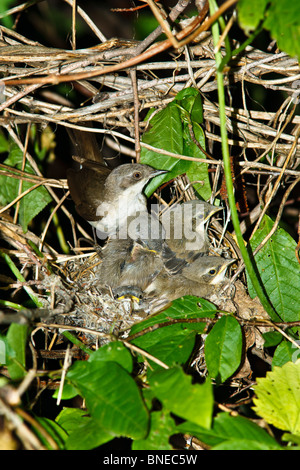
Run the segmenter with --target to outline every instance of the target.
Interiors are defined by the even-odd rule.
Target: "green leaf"
[[[132,377],[117,363],[110,361],[104,362],[95,360],[91,362],[76,362],[69,371],[67,377],[85,399],[88,410],[92,418],[99,423],[105,432],[116,436],[126,436],[135,439],[140,439],[146,436],[148,428],[148,413],[136,384]]]
[[[300,349],[299,349],[292,343],[288,341],[284,340],[277,346],[277,347],[274,353],[272,361],[272,369],[276,366],[281,367],[286,363],[291,361],[294,362],[300,357]]]
[[[56,422],[48,418],[35,416],[36,421],[40,424],[47,433],[54,441],[57,445],[60,450],[64,450],[64,444],[67,438],[67,434],[65,430]],[[56,447],[53,447],[52,443],[44,434],[40,432],[37,427],[36,432],[44,446],[49,450],[52,450]]]
[[[267,449],[280,448],[275,439],[268,434],[265,430],[247,418],[240,416],[232,416],[227,413],[219,413],[213,421],[213,425],[211,429],[205,429],[190,422],[181,423],[177,428],[179,432],[185,433],[196,436],[200,440],[206,444],[214,448],[221,445],[226,445],[228,449],[236,447],[238,439],[240,440],[239,445],[241,448],[246,445],[254,447],[258,444],[262,446],[262,448]]]
[[[192,87],[184,89],[177,93],[175,100],[178,104],[184,108],[190,116],[191,120],[198,123],[203,123],[203,109],[201,96],[198,90]]]
[[[55,420],[69,435],[82,421],[82,418],[86,417],[88,413],[84,410],[77,408],[63,408],[62,410],[57,416]]]
[[[209,176],[208,171],[208,165],[204,163],[198,162],[192,162],[186,173],[191,182],[198,181],[202,182],[193,184],[194,188],[203,200],[208,200],[211,195],[211,189]],[[184,154],[198,158],[206,158],[205,154],[204,154],[192,139],[187,123],[184,126]],[[194,135],[197,141],[200,143],[201,147],[205,149],[205,138],[204,133],[201,127],[197,123],[193,123],[193,129]]]
[[[266,377],[261,378],[257,378],[257,385],[254,386],[254,390],[257,397],[253,400],[255,405],[253,409],[257,414],[263,418],[269,423],[282,430],[291,432],[293,434],[300,435],[300,359],[295,363],[289,362],[280,367],[275,367],[271,372],[267,372]]]
[[[212,387],[209,380],[200,385],[198,384],[192,384],[192,377],[185,374],[180,367],[176,366],[167,370],[157,370],[149,377],[149,382],[156,396],[162,403],[164,408],[184,419],[200,425],[205,428],[209,428],[211,424],[213,407],[213,400]]]
[[[183,148],[183,140],[182,125],[180,117],[180,113],[177,107],[174,103],[170,103],[162,110],[153,116],[150,122],[151,127],[143,136],[142,141],[157,148],[178,154],[182,154]],[[141,163],[148,164],[154,168],[165,169],[171,171],[166,175],[162,175],[152,180],[147,186],[145,192],[147,196],[151,195],[156,188],[164,182],[174,177],[183,173],[189,167],[190,162],[178,159],[149,150],[143,147],[141,151]]]
[[[240,0],[237,6],[238,12],[238,17],[239,23],[246,33],[247,35],[251,31],[255,30],[258,26],[261,21],[265,18],[265,11],[268,4],[270,0],[251,0],[251,2],[248,0]]]
[[[264,348],[268,348],[270,347],[277,346],[282,340],[282,335],[280,332],[276,331],[271,331],[269,332],[263,333],[264,344]]]
[[[131,341],[136,345],[162,361],[169,366],[176,364],[184,364],[190,356],[194,347],[196,335],[204,331],[206,323],[176,323],[170,326],[165,326],[157,328]],[[161,313],[153,316],[133,326],[131,334],[139,332],[146,328],[175,319],[190,319],[204,317],[214,318],[217,309],[207,301],[191,296],[186,296],[173,302],[172,306]],[[151,365],[154,370],[159,366],[150,360]],[[200,301],[202,305],[198,305]]]
[[[180,110],[180,115],[183,126],[183,154],[189,156],[197,158],[206,158],[206,156],[193,140],[191,133],[191,128],[195,138],[204,150],[206,145],[204,132],[200,125],[203,121],[203,113],[202,100],[199,91],[194,88],[186,88],[177,94],[174,101],[177,102]],[[204,163],[192,161],[186,171],[187,176],[191,182],[198,181],[203,182],[193,184],[194,189],[196,190],[201,198],[205,200],[209,199],[211,195],[210,181],[208,171],[208,165]]]
[[[50,203],[52,199],[47,190],[42,186],[41,186],[30,192],[20,200],[19,213],[19,221],[25,233],[28,229],[28,225],[34,217],[38,214]],[[20,180],[7,176],[0,175],[0,201],[2,205],[9,203],[17,197],[18,195]],[[12,174],[13,172],[13,168],[21,169],[22,166],[23,156],[22,152],[16,144],[9,142],[9,156],[3,163],[12,167]],[[34,185],[26,181],[22,181],[22,192],[26,191]],[[25,167],[25,172],[33,174],[33,170],[27,161]]]
[[[284,433],[281,438],[282,441],[285,442],[293,443],[298,445],[298,448],[297,446],[296,450],[300,450],[300,438],[299,434],[298,436],[294,434],[288,433]],[[294,447],[293,450],[295,449]]]
[[[240,364],[242,349],[242,335],[241,328],[237,320],[232,316],[226,315],[221,317],[209,333],[205,341],[205,361],[210,375],[218,381],[223,382],[228,378],[236,371]]]
[[[144,135],[142,141],[155,147],[175,153],[192,157],[201,158],[206,158],[205,154],[202,152],[192,139],[189,128],[192,127],[195,137],[199,142],[201,146],[205,149],[205,138],[204,133],[199,124],[203,121],[203,114],[201,96],[198,90],[192,88],[188,88],[178,93],[173,101],[167,105],[164,109],[155,114],[150,121],[150,128]],[[141,156],[141,162],[160,169],[167,169],[170,173],[156,178],[150,182],[146,189],[145,193],[148,197],[163,182],[168,181],[177,176],[185,173],[191,181],[203,181],[203,185],[198,183],[194,185],[195,189],[203,199],[208,199],[211,194],[210,183],[207,164],[203,163],[179,159],[160,154],[142,147]],[[149,112],[146,118],[149,119]]]
[[[270,29],[271,37],[276,40],[279,48],[288,53],[291,57],[296,56],[300,57],[300,11],[298,2],[292,2],[289,0],[271,0],[267,14],[267,18],[264,25],[266,29]]]
[[[216,307],[208,301],[194,296],[184,296],[173,301],[171,306],[159,314],[153,315],[139,323],[134,325],[133,326],[130,334],[134,334],[144,329],[160,323],[174,319],[214,318],[217,311]],[[196,329],[201,331],[204,329],[205,323],[184,323],[185,326],[191,329]]]
[[[114,437],[113,435],[107,432],[102,428],[97,420],[92,419],[88,417],[84,417],[81,421],[77,428],[73,429],[66,441],[65,445],[67,450],[89,450],[94,449],[112,440]]]
[[[287,53],[291,56],[300,56],[300,15],[299,6],[297,1],[293,2],[289,0],[255,0],[250,2],[249,0],[240,0],[237,6],[238,10],[239,23],[248,35],[250,31],[256,29],[261,21],[264,20],[264,28],[270,31],[271,37],[276,40],[279,48]]]
[[[132,357],[130,353],[127,348],[123,344],[123,343],[119,341],[114,341],[116,342],[111,342],[103,346],[96,351],[91,354],[87,362],[92,362],[97,361],[101,362],[108,361],[112,361],[117,363],[125,369],[129,373],[131,373],[133,369],[133,364]]]
[[[78,394],[78,393],[77,389],[70,384],[66,383],[64,383],[63,389],[61,397],[62,400],[68,400],[77,396]],[[52,397],[56,399],[58,398],[59,393],[59,389],[58,389],[53,393]]]
[[[179,325],[175,325],[162,328],[155,334],[148,334],[141,338],[134,340],[133,343],[167,365],[172,366],[176,364],[184,364],[190,356],[194,348],[195,344],[196,331],[192,331]],[[148,360],[151,365],[152,370],[162,367],[149,359]],[[148,375],[152,372],[148,371]]]
[[[300,267],[295,254],[296,243],[290,235],[282,228],[278,228],[269,240],[259,251],[255,256],[255,260],[260,277],[265,290],[274,308],[283,321],[300,321],[299,297],[300,287]],[[265,215],[258,229],[250,242],[251,248],[254,252],[256,248],[270,232],[273,226],[273,222],[270,217]],[[256,296],[251,283],[247,275],[249,293],[252,298]]]
[[[12,380],[17,381],[23,379],[26,374],[26,368],[25,370],[26,360],[26,345],[27,339],[28,329],[27,325],[12,323],[9,328],[7,334],[6,338],[7,344],[7,366],[10,377]]]
[[[101,427],[98,421],[93,420],[92,418],[86,415],[86,411],[80,409],[66,408],[61,411],[56,420],[62,427],[69,434],[65,442],[65,448],[68,450],[91,450],[113,439],[114,436],[104,431]]]
[[[176,427],[174,421],[170,416],[170,414],[162,411],[158,411],[156,412],[152,412],[150,416],[150,430],[148,435],[146,439],[142,440],[135,440],[132,445],[132,450],[172,450],[173,448],[169,441],[169,437],[177,432]]]

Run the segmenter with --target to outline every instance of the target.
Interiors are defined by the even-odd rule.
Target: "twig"
[[[77,0],[73,0],[72,5],[72,38],[71,43],[73,51],[74,50],[76,50],[76,16],[77,4]]]
[[[67,191],[57,204],[51,213],[51,214],[48,219],[40,239],[41,241],[39,246],[39,250],[42,251],[42,249],[45,239],[46,234],[50,224],[54,216],[57,211],[62,205],[69,195],[71,191]]]
[[[140,159],[141,145],[140,147],[139,125],[139,100],[137,84],[136,77],[136,71],[134,68],[130,70],[130,74],[132,85],[133,92],[134,110],[134,122],[135,142],[136,162],[139,163]]]
[[[67,347],[66,352],[64,357],[64,361],[61,375],[61,379],[56,402],[57,406],[59,406],[61,401],[63,390],[65,379],[68,369],[70,366],[72,361],[72,357],[70,355],[70,344],[68,344]]]
[[[99,39],[101,42],[105,42],[106,40],[106,38],[96,25],[91,19],[79,5],[77,5],[77,10],[80,15],[88,25],[90,28]],[[72,6],[73,6],[74,0],[63,0],[67,3]]]
[[[89,78],[100,76],[104,74],[111,73],[134,66],[170,48],[172,45],[171,39],[167,39],[148,50],[135,57],[133,57],[118,64],[111,66],[104,67],[100,70],[70,74],[51,74],[46,77],[20,79],[16,80],[4,79],[3,82],[7,86],[29,84],[34,85],[57,84],[70,81],[77,81]],[[200,26],[193,31],[193,24],[176,34],[177,44],[177,49],[189,43],[202,32],[207,30],[216,20],[221,15],[239,0],[228,0],[223,4],[222,4],[218,11],[215,13]],[[97,56],[89,60],[94,62],[97,58]],[[197,24],[200,17],[199,17],[193,22]]]
[[[168,366],[164,363],[154,356],[148,353],[144,350],[132,344],[125,340],[122,340],[123,344],[129,349],[135,352],[137,352],[148,359],[149,359],[159,365],[165,369],[169,369],[169,366]]]

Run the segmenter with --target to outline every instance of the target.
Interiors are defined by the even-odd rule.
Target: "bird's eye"
[[[141,176],[141,172],[138,172],[138,171],[133,174],[134,179],[138,180],[139,179],[140,179],[142,175]]]
[[[213,276],[214,275],[215,275],[217,271],[215,270],[217,269],[212,269],[209,271],[209,275]]]

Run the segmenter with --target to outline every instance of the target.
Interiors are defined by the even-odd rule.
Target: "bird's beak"
[[[219,273],[223,272],[224,270],[226,271],[229,266],[230,265],[237,261],[236,259],[230,259],[226,260],[227,262],[223,264],[223,265],[220,269]]]
[[[235,260],[237,259],[228,259],[226,263],[225,261],[220,268],[217,275],[213,280],[211,283],[212,284],[217,284],[222,281],[225,278],[227,267],[237,261]]]
[[[151,179],[159,175],[169,173],[169,171],[167,170],[158,170],[154,171],[151,175]]]
[[[238,260],[234,258],[232,258],[228,259],[227,267],[228,266],[231,264],[232,264]]]

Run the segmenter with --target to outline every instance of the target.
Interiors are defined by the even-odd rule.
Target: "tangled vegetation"
[[[300,80],[300,15],[297,3],[285,0],[161,1],[128,2],[128,11],[124,11],[117,0],[106,5],[88,0],[80,7],[75,0],[39,1],[24,3],[8,2],[0,15],[0,151],[0,285],[0,449],[113,449],[154,450],[189,449],[263,450],[298,448],[300,436],[299,294],[300,290],[299,228],[300,134],[299,102]],[[224,216],[215,217],[208,228],[212,247],[226,251],[238,261],[229,274],[232,289],[214,302],[187,295],[147,317],[143,309],[134,310],[130,300],[117,300],[97,286],[98,251],[89,225],[76,214],[68,189],[65,170],[72,165],[72,150],[67,131],[74,129],[92,141],[97,136],[105,159],[115,165],[136,161],[170,171],[158,184],[147,186],[148,201],[157,202],[163,207],[195,197],[224,206]]]

